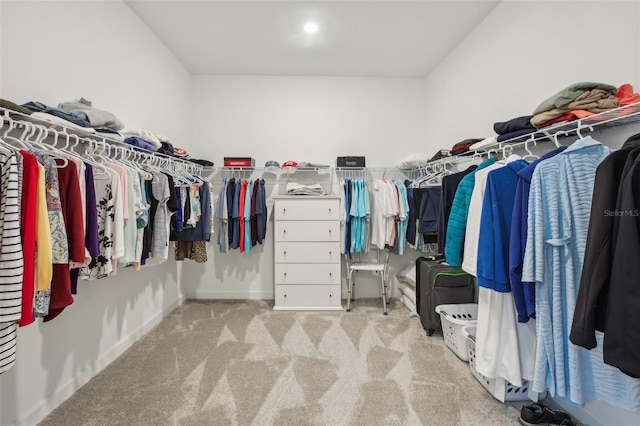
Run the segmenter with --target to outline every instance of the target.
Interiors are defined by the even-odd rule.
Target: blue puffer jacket
[[[496,162],[497,158],[489,158],[482,163],[472,172],[463,178],[458,187],[455,194],[451,210],[447,227],[445,251],[446,262],[451,266],[459,268],[462,264],[465,235],[470,201],[475,182],[475,176],[476,172]]]

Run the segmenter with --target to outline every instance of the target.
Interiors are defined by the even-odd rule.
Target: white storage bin
[[[440,316],[444,340],[446,345],[463,361],[468,361],[468,356],[466,339],[462,332],[462,327],[471,324],[475,325],[477,321],[477,317],[478,305],[474,303],[466,304],[448,304],[436,306],[435,310]]]
[[[509,401],[520,401],[529,399],[529,393],[530,383],[526,380],[522,386],[516,386],[502,378],[489,378],[479,373],[476,369],[475,343],[476,329],[476,324],[472,325],[467,325],[462,328],[462,332],[466,340],[467,351],[468,355],[469,366],[471,373],[483,386],[489,393],[502,402]]]

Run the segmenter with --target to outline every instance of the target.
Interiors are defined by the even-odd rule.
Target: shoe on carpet
[[[521,410],[521,414],[519,418],[520,423],[525,426],[542,425],[555,425],[572,426],[574,425],[569,414],[563,411],[557,410],[552,410],[551,408],[547,407],[540,403],[536,403],[525,406],[523,406]]]

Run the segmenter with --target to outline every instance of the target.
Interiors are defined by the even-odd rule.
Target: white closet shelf
[[[640,102],[613,109],[584,118],[572,121],[558,123],[551,126],[540,129],[532,133],[516,137],[496,143],[483,149],[484,152],[493,149],[501,149],[506,145],[521,144],[525,142],[553,141],[556,134],[559,138],[573,135],[577,135],[580,130],[587,129],[591,131],[597,129],[603,129],[633,123],[640,122]]]
[[[106,135],[94,132],[84,131],[77,127],[66,126],[60,123],[52,122],[40,119],[6,108],[0,107],[0,116],[2,125],[0,129],[3,129],[5,123],[14,123],[14,125],[23,126],[33,125],[65,133],[77,137],[79,143],[90,141],[97,143],[102,143],[142,154],[148,156],[160,158],[186,167],[198,174],[202,172],[203,166],[193,162],[176,157],[145,149],[110,138]]]

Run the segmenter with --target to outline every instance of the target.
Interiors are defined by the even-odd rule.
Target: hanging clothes
[[[44,316],[48,314],[51,295],[51,281],[53,273],[53,241],[48,212],[47,207],[46,173],[45,168],[42,164],[38,163],[38,179],[36,209],[36,292],[34,303],[34,316]]]
[[[234,190],[234,194],[232,202],[232,236],[231,249],[238,249],[240,245],[240,193],[242,186],[242,181],[238,180],[235,185]]]
[[[123,217],[124,224],[123,235],[124,251],[122,257],[117,260],[119,264],[126,266],[135,262],[135,253],[137,237],[136,211],[136,189],[139,185],[139,178],[137,172],[130,168],[125,168],[126,174],[126,197],[123,197],[124,201],[125,213]]]
[[[148,227],[150,213],[149,211],[151,207],[147,193],[147,182],[142,174],[139,174],[140,190],[140,203],[141,209],[140,214],[136,217],[137,235],[135,257],[134,266],[134,270],[138,271],[141,267],[144,256],[144,251]]]
[[[19,179],[17,165],[17,158],[15,154],[0,152],[0,191],[1,195],[0,202],[0,355],[0,374],[12,367],[16,359],[17,331],[22,312],[21,298],[24,260],[22,250],[20,231]]]
[[[245,194],[244,209],[243,219],[244,225],[244,234],[240,237],[244,239],[244,252],[249,253],[252,247],[251,232],[251,197],[253,190],[253,180],[249,179],[247,182]]]
[[[230,178],[227,183],[226,197],[227,203],[227,215],[228,213],[227,222],[228,248],[233,248],[234,228],[234,215],[233,217],[234,209],[233,211],[235,194],[236,182],[235,178]]]
[[[159,173],[155,176],[159,179],[151,184],[153,196],[157,203],[154,214],[153,227],[153,236],[151,243],[150,258],[155,259],[152,263],[156,264],[161,263],[168,259],[169,223],[169,213],[167,204],[171,197],[171,190],[168,178],[164,173]]]
[[[245,237],[245,226],[246,228],[245,214],[246,194],[249,183],[246,179],[243,179],[241,183],[238,202],[239,202],[238,207],[239,234],[238,235],[239,249],[241,253],[245,253],[245,246],[246,242]]]
[[[607,312],[609,288],[612,270],[612,261],[617,235],[614,235],[614,224],[618,218],[615,214],[624,170],[630,171],[635,160],[640,154],[640,133],[629,138],[618,151],[612,153],[600,163],[596,171],[592,205],[582,273],[570,337],[572,343],[590,349],[596,347],[596,330],[604,332]]]
[[[89,265],[92,258],[99,256],[100,252],[99,244],[98,225],[98,215],[95,188],[93,168],[90,164],[85,164],[84,172],[85,202],[85,218],[86,222],[85,229],[85,256],[89,257],[88,261],[85,257],[83,265],[78,268],[73,268],[70,273],[71,279],[71,294],[77,294],[78,281],[80,274],[80,269]]]
[[[68,244],[63,215],[62,215],[60,199],[58,173],[55,160],[48,155],[38,152],[34,152],[39,161],[45,168],[46,195],[47,209],[50,224],[53,253],[53,264],[60,264],[68,263]]]
[[[491,171],[499,169],[505,166],[504,162],[496,162],[484,168],[476,171],[474,185],[469,203],[468,211],[468,215],[465,232],[462,256],[462,263],[461,268],[470,275],[477,276],[477,260],[480,229],[483,202],[486,190],[486,184],[488,176]]]
[[[528,166],[525,160],[516,160],[480,176],[476,174],[476,186],[486,184],[482,201],[477,253],[477,282],[479,287],[478,312],[476,335],[476,370],[487,377],[500,377],[517,386],[522,386],[524,380],[531,380],[534,376],[535,330],[533,325],[518,324],[509,279],[508,255],[511,220],[519,171]],[[489,170],[494,166],[490,166],[481,171]],[[465,248],[465,260],[468,253]],[[469,240],[465,239],[465,245]]]
[[[37,210],[36,206],[38,197],[38,165],[37,158],[22,149],[20,153],[22,157],[22,179],[20,215],[20,229],[22,248],[24,263],[23,271],[22,302],[21,317],[19,322],[19,326],[25,326],[30,324],[35,320],[34,313],[34,301],[36,290],[35,270],[36,254],[36,232]]]
[[[118,182],[119,186],[116,196],[117,197],[114,211],[113,242],[111,257],[111,270],[108,275],[115,276],[117,272],[118,259],[124,255],[125,251],[124,226],[125,217],[128,217],[128,211],[126,207],[127,191],[128,184],[127,179],[127,172],[125,168],[119,165],[111,163],[106,163],[105,166],[116,172],[119,178]]]
[[[532,174],[540,162],[553,157],[567,148],[562,146],[547,153],[523,169],[518,172],[518,181],[515,194],[515,202],[512,214],[509,247],[509,263],[510,283],[518,316],[518,322],[525,323],[531,318],[535,319],[535,283],[522,282],[522,264],[524,259],[525,245],[527,238],[527,226],[530,185]]]
[[[441,193],[442,189],[440,185],[436,185],[414,189],[414,193],[419,194],[420,204],[418,215],[418,231],[424,241],[424,245],[420,251],[430,255],[437,254],[437,243],[441,204]]]
[[[258,243],[257,207],[258,199],[258,194],[260,187],[260,179],[254,181],[251,197],[251,210],[250,214],[251,238],[251,244],[254,248]]]
[[[586,351],[569,343],[568,334],[574,311],[584,256],[596,168],[609,153],[609,149],[588,136],[577,141],[563,152],[541,163],[533,173],[530,192],[528,229],[523,268],[523,281],[536,281],[536,367],[533,385],[534,391],[541,392],[548,388],[551,395],[559,395],[579,404],[584,404],[587,399],[603,400],[616,406],[636,412],[640,411],[640,380],[630,378],[613,367],[604,364],[600,350]]]
[[[458,186],[464,177],[477,169],[478,165],[472,165],[463,171],[442,177],[441,192],[441,202],[440,217],[438,223],[438,253],[445,253],[447,228],[450,215],[454,199]]]
[[[207,261],[206,244],[210,239],[211,233],[211,205],[209,185],[206,181],[199,185],[197,200],[201,203],[199,218],[194,227],[185,227],[177,236],[178,240],[175,245],[175,258],[180,261],[186,259],[190,259],[200,263]]]
[[[469,206],[475,182],[475,174],[482,169],[491,165],[498,160],[494,158],[490,158],[481,163],[477,168],[462,179],[456,191],[450,213],[447,229],[445,251],[446,262],[451,266],[457,268],[461,267],[463,258],[463,253]]]
[[[226,178],[222,180],[222,185],[218,196],[218,200],[216,205],[215,216],[218,220],[219,227],[218,230],[218,237],[217,242],[221,253],[228,253],[229,242],[226,231],[228,229],[228,225],[227,194],[227,189],[228,181]]]
[[[100,254],[96,257],[92,258],[91,262],[88,266],[81,269],[80,274],[81,278],[88,280],[102,279],[108,276],[113,270],[113,263],[112,263],[117,236],[121,235],[123,223],[122,214],[123,214],[120,178],[117,172],[110,169],[105,169],[107,174],[106,179],[95,180],[96,197],[98,209],[98,229],[100,249]]]
[[[69,250],[68,254],[69,262],[76,262],[80,263],[84,262],[85,246],[85,236],[83,227],[78,225],[82,223],[82,216],[83,206],[76,164],[72,161],[58,159],[54,160],[58,166],[58,174],[61,209],[63,215]],[[53,265],[53,275],[51,289],[51,301],[48,315],[44,317],[45,322],[53,320],[67,307],[75,302],[71,292],[71,280],[69,263]]]
[[[406,188],[403,182],[397,179],[393,181],[398,192],[398,202],[399,206],[398,225],[397,236],[396,253],[403,256],[405,247],[407,242],[406,238],[408,225],[409,224],[410,210]]]
[[[256,206],[257,237],[257,242],[262,245],[266,237],[266,232],[267,228],[268,216],[266,201],[265,179],[260,179],[257,193]]]
[[[619,188],[618,200],[616,204],[616,220],[614,224],[615,242],[612,259],[608,298],[607,302],[603,351],[604,362],[619,369],[625,374],[636,379],[640,378],[640,333],[635,327],[640,319],[640,294],[638,290],[638,253],[640,253],[640,226],[638,222],[640,214],[640,204],[637,197],[640,190],[640,157],[636,157],[632,164],[627,160]]]
[[[371,245],[380,249],[384,249],[387,242],[386,231],[386,224],[389,217],[393,220],[394,212],[394,208],[392,198],[389,187],[384,180],[378,179],[373,182],[371,196],[373,200],[371,204]]]

